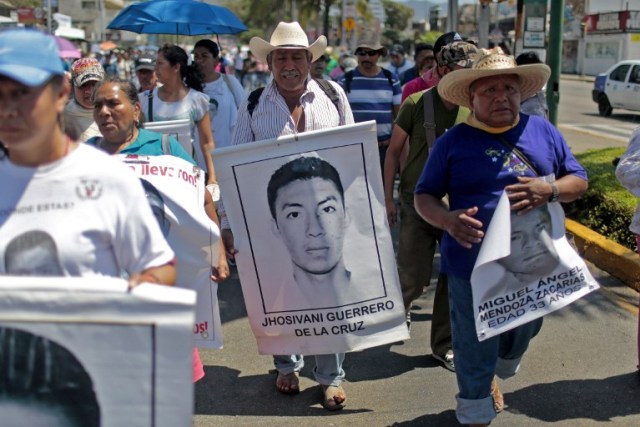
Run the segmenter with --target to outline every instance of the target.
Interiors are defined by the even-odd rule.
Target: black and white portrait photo
[[[214,160],[226,216],[233,234],[235,257],[248,315],[261,354],[320,354],[358,350],[397,341],[408,335],[393,246],[386,215],[375,123],[366,122],[325,130],[308,132],[214,150]]]
[[[563,307],[599,287],[582,259],[570,245],[565,235],[565,219],[563,210],[559,203],[547,203],[525,213],[512,211],[507,195],[503,193],[485,234],[471,278],[477,332],[480,340],[496,335]]]
[[[342,159],[363,157],[353,155],[359,148],[351,146],[329,150],[319,150],[313,153],[269,159],[260,162],[260,170],[266,171],[265,179],[256,176],[257,164],[236,168],[239,179],[254,177],[256,183],[267,183],[262,196],[244,190],[240,197],[252,200],[257,197],[266,202],[258,217],[256,209],[247,212],[251,245],[255,248],[256,264],[266,313],[339,307],[386,296],[379,266],[371,216],[368,205],[358,205],[358,199],[367,194],[366,183],[354,175],[364,167],[353,163],[348,167]],[[358,215],[360,230],[354,222],[352,212],[355,208]]]
[[[100,408],[90,375],[82,364],[71,351],[56,342],[21,329],[0,326],[0,419],[3,427],[21,427],[27,425],[31,427],[100,427]]]

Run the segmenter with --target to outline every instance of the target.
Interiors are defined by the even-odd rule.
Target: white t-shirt
[[[163,236],[146,198],[141,183],[132,171],[118,160],[88,145],[80,144],[77,149],[56,162],[36,168],[16,166],[6,158],[0,159],[0,180],[5,184],[0,186],[0,274],[24,275],[73,276],[101,275],[119,277],[124,270],[129,274],[165,264],[174,259],[174,254]]]
[[[209,100],[207,95],[192,89],[189,89],[186,96],[182,100],[173,102],[165,102],[160,99],[158,95],[158,88],[153,88],[152,104],[153,112],[152,122],[187,119],[191,119],[191,138],[196,156],[195,160],[200,168],[207,171],[207,168],[199,146],[199,140],[196,123],[200,121],[209,110]],[[149,106],[148,91],[139,94],[139,98],[146,120],[149,121],[148,106]]]
[[[231,145],[233,132],[236,123],[238,106],[246,100],[247,96],[239,81],[234,76],[227,76],[229,83],[233,89],[233,94],[230,90],[223,74],[217,80],[205,84],[204,91],[209,97],[209,108],[211,120],[211,126],[216,148],[225,147]]]

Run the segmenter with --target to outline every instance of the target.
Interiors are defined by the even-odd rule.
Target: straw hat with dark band
[[[324,52],[327,45],[327,38],[321,34],[315,42],[310,45],[306,34],[298,22],[294,22],[288,23],[284,22],[280,22],[272,34],[269,43],[259,37],[253,37],[250,41],[249,45],[251,51],[258,60],[262,62],[267,62],[267,56],[273,51],[279,49],[303,49],[309,51],[312,55],[312,62],[316,61]]]
[[[484,55],[479,58],[472,68],[453,71],[444,76],[440,81],[437,87],[438,91],[442,98],[454,104],[472,109],[470,102],[470,86],[476,80],[487,77],[503,75],[516,75],[520,77],[520,89],[521,99],[524,100],[532,96],[543,88],[551,74],[550,68],[544,64],[517,65],[514,58],[503,53],[500,48],[490,50],[484,50]]]

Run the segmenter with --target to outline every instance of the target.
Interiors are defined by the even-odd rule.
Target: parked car
[[[617,63],[606,72],[599,74],[596,78],[592,92],[592,100],[598,104],[598,111],[601,116],[610,116],[614,108],[620,108],[631,110],[640,111],[640,60],[627,60]]]

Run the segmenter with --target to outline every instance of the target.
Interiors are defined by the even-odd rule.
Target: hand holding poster
[[[103,277],[85,278],[32,278],[3,276],[0,280],[0,426],[11,427],[29,425],[101,427],[186,427],[192,424],[193,393],[191,356],[193,345],[190,332],[192,327],[195,296],[194,291],[163,286],[143,284],[128,292],[126,280]],[[44,424],[36,424],[36,414],[46,420]]]
[[[475,318],[478,339],[482,341],[559,309],[600,287],[588,270],[584,261],[569,244],[565,236],[564,213],[559,203],[548,203],[523,215],[511,212],[508,198],[505,191],[502,195],[486,233],[471,278]]]
[[[250,322],[261,354],[326,354],[363,349],[408,338],[392,243],[386,219],[374,122],[360,124],[216,150],[214,159],[225,208],[234,235],[238,268]]]
[[[193,329],[193,334],[197,346],[203,348],[222,348],[222,333],[217,294],[217,284],[211,280],[211,266],[216,266],[218,261],[220,232],[218,228],[205,213],[204,206],[204,175],[200,169],[177,157],[165,155],[159,156],[118,155],[118,157],[132,169],[141,180],[148,200],[165,236],[177,256],[177,271],[176,286],[197,290],[196,320]]]

